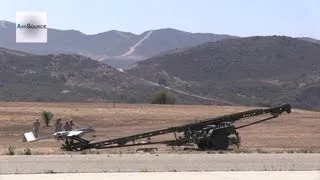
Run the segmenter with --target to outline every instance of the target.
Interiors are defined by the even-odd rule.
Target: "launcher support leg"
[[[180,144],[178,143],[178,139],[175,131],[174,134],[176,142],[178,145],[179,150],[182,150],[180,148]]]
[[[65,139],[65,143],[68,147],[70,144],[70,143],[68,139],[68,138]]]
[[[236,145],[237,149],[239,149],[240,143],[240,137],[238,133],[239,132],[234,132],[236,133],[228,136],[230,141],[231,145]]]
[[[171,143],[172,150],[174,150],[174,145],[175,144]]]
[[[238,150],[241,142],[241,141],[238,131],[237,133],[236,131],[237,143],[236,144]]]

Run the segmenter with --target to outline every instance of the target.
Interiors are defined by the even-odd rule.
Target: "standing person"
[[[71,130],[74,128],[72,127],[76,125],[74,124],[72,118],[70,121],[70,130]]]
[[[64,126],[64,130],[66,131],[70,131],[70,125],[69,121],[67,121]]]
[[[55,132],[57,132],[62,131],[62,127],[63,125],[61,121],[61,119],[57,119],[56,123],[55,124]]]
[[[36,118],[36,120],[33,124],[33,132],[35,137],[37,138],[39,134],[39,130],[40,126],[39,118]]]

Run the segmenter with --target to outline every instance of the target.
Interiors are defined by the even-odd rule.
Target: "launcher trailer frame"
[[[66,137],[64,143],[61,148],[67,151],[79,151],[87,149],[98,149],[133,146],[156,144],[178,145],[178,146],[195,143],[200,150],[226,150],[232,144],[239,146],[240,142],[239,133],[235,130],[266,121],[271,119],[276,118],[284,112],[291,113],[291,107],[288,103],[282,106],[262,109],[255,109],[236,113],[208,119],[197,122],[179,126],[137,134],[103,141],[97,142],[92,142],[76,136]],[[272,116],[241,126],[235,127],[234,122],[251,117],[259,116],[260,115],[270,115]],[[174,140],[167,141],[151,142],[151,137],[167,134],[172,133],[176,136]],[[139,143],[135,140],[139,140],[147,138],[148,142]],[[177,133],[183,133],[183,137],[177,137]]]

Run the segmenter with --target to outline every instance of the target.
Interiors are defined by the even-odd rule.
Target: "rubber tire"
[[[211,137],[207,137],[205,140],[205,148],[208,150],[213,150],[214,149],[214,145],[213,141]]]
[[[213,144],[213,148],[216,150],[227,150],[229,146],[229,139],[227,134],[221,133],[219,134],[217,134],[212,137]]]
[[[202,139],[197,143],[198,149],[202,151],[206,149],[206,143],[204,139]]]

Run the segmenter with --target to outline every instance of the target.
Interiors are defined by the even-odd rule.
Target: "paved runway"
[[[293,180],[319,180],[320,175],[320,171],[304,171],[300,172],[296,171],[273,171],[263,172],[258,172],[168,172],[134,173],[90,173],[84,174],[80,173],[74,174],[55,174],[17,175],[0,175],[0,180],[30,180],[28,179],[37,180],[50,180],[57,179],[61,180],[65,179],[72,180],[89,180],[87,179],[104,180],[106,179],[111,180],[132,180],[136,179],[143,180],[149,180],[180,179],[187,180],[204,179],[227,180],[271,180],[286,180],[284,179]]]
[[[36,155],[28,156],[24,155],[12,156],[0,156],[0,174],[14,174],[45,173],[92,173],[115,172],[175,172],[190,171],[188,172],[203,171],[309,171],[320,170],[320,154],[158,154],[117,154],[109,155],[105,154],[95,155]]]

